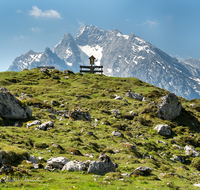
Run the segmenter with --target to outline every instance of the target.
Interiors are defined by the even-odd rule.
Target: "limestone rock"
[[[87,169],[86,164],[80,161],[76,160],[72,161],[70,161],[63,166],[62,171],[66,171],[64,170],[69,171],[86,171]]]
[[[38,164],[39,162],[35,156],[29,156],[28,160],[32,163]]]
[[[111,160],[109,156],[102,154],[101,154],[99,158],[100,161],[93,161],[89,164],[88,173],[92,173],[100,175],[105,175],[107,173],[111,172],[115,172],[115,165]]]
[[[160,124],[158,125],[153,129],[156,130],[160,135],[165,136],[171,135],[171,128],[166,124]]]
[[[143,99],[143,96],[134,92],[129,92],[125,94],[125,96],[136,99],[140,101],[144,100]]]
[[[151,172],[154,170],[150,167],[139,167],[137,168],[132,172],[131,173],[129,176],[136,175],[140,175],[145,176],[151,174]]]
[[[186,145],[184,149],[185,151],[186,156],[187,155],[191,155],[193,157],[199,157],[199,154],[192,146]]]
[[[175,161],[180,161],[178,162],[184,163],[185,161],[181,156],[173,155]]]
[[[47,121],[49,122],[46,122],[42,124],[35,127],[36,130],[46,130],[50,128],[53,128],[54,127],[54,123],[51,121]]]
[[[116,130],[112,132],[111,135],[116,136],[118,137],[123,135],[120,131]]]
[[[28,106],[24,105],[22,107],[22,105],[19,100],[17,100],[15,96],[10,93],[6,88],[2,87],[0,87],[0,113],[1,117],[9,119],[23,119],[27,118],[27,113],[30,116],[32,116],[32,111]]]
[[[182,107],[181,103],[178,100],[177,96],[175,94],[171,93],[167,94],[167,95],[160,98],[162,102],[157,105],[157,106],[159,109],[157,112],[157,117],[161,118],[165,120],[173,119],[180,115]]]
[[[33,122],[29,123],[26,124],[27,129],[28,128],[34,125],[40,125],[42,123],[38,120],[34,120]]]
[[[13,167],[7,164],[3,165],[0,169],[0,173],[4,173],[8,172],[13,171]]]
[[[64,165],[70,161],[69,159],[62,157],[53,157],[47,160],[47,164],[45,168],[46,169],[53,169],[54,168],[58,169],[62,169]]]
[[[81,109],[82,108],[76,107],[78,108],[74,108],[71,112],[67,112],[69,113],[65,115],[69,117],[70,117],[75,120],[92,121],[91,120],[91,116],[89,112],[89,111]]]
[[[118,100],[122,100],[123,98],[121,96],[115,95],[114,94],[115,98],[114,99]]]
[[[174,144],[171,146],[180,150],[184,149],[183,148],[176,144]]]

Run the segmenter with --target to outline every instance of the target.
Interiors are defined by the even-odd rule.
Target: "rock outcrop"
[[[42,123],[42,124],[35,127],[36,130],[45,130],[45,131],[54,127],[54,123],[52,121],[48,121],[44,123]]]
[[[160,109],[157,112],[157,117],[161,118],[165,120],[168,120],[173,119],[180,115],[182,107],[181,103],[178,100],[177,96],[173,93],[171,93],[167,94],[167,95],[160,98],[161,99],[161,103],[160,103],[156,106]]]
[[[47,164],[45,168],[46,169],[55,169],[53,168],[58,169],[62,169],[64,165],[70,161],[69,159],[62,157],[53,157],[47,160]]]
[[[4,87],[0,87],[0,113],[1,117],[9,119],[23,119],[27,118],[27,115],[32,116],[32,110],[26,105],[22,105],[20,101],[5,88]]]
[[[165,136],[171,135],[171,128],[166,124],[160,124],[158,125],[153,129],[156,130],[160,135]]]
[[[99,158],[100,161],[92,161],[89,166],[88,171],[88,173],[92,173],[100,175],[105,175],[107,173],[111,172],[115,172],[115,165],[111,160],[109,156],[102,154],[101,154]]]
[[[84,163],[80,161],[76,160],[72,161],[70,161],[63,166],[62,171],[86,171],[87,169],[87,165]]]
[[[185,154],[192,157],[199,157],[199,154],[192,146],[186,145],[184,149],[185,150]]]
[[[139,167],[137,168],[132,172],[131,173],[129,176],[136,175],[142,175],[143,176],[150,175],[153,170],[151,167]]]

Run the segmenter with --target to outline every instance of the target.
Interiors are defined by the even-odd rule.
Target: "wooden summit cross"
[[[96,58],[92,55],[93,56],[89,57],[90,61],[90,65],[92,66],[80,66],[80,72],[82,73],[83,72],[88,73],[89,72],[95,74],[93,73],[100,72],[102,75],[103,71],[103,66],[93,66],[94,64],[94,62]],[[88,70],[81,70],[83,69],[90,69]],[[94,70],[96,69],[102,69],[100,70]]]

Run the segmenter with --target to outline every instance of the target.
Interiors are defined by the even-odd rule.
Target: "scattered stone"
[[[160,124],[158,125],[153,129],[156,130],[160,135],[165,136],[171,135],[171,128],[166,124]]]
[[[134,92],[129,92],[125,94],[125,96],[136,99],[140,101],[144,100],[143,99],[143,96]]]
[[[188,155],[190,155],[192,157],[199,157],[199,154],[192,146],[186,145],[184,149],[185,150],[185,154]]]
[[[155,158],[151,155],[146,154],[148,153],[144,153],[142,158],[145,159],[151,159],[155,160]]]
[[[118,100],[122,100],[123,98],[121,96],[115,95],[114,94],[115,98],[114,99]]]
[[[61,78],[57,75],[55,75],[54,74],[53,79],[59,79]]]
[[[135,175],[139,175],[143,176],[150,175],[153,170],[151,167],[139,167],[137,168],[132,172],[131,173],[129,176]]]
[[[18,121],[16,122],[15,122],[14,126],[17,127],[19,127],[20,122]]]
[[[28,158],[28,162],[29,161],[32,163],[38,164],[39,162],[35,156],[29,156]]]
[[[90,135],[94,135],[94,133],[90,131],[88,131],[87,134]]]
[[[47,115],[52,119],[56,119],[56,116],[53,114],[52,114]]]
[[[161,118],[165,120],[173,119],[180,115],[182,108],[182,106],[177,97],[174,93],[171,93],[167,94],[167,95],[160,98],[162,102],[157,105],[157,106],[159,109],[157,112],[157,117]]]
[[[0,173],[5,173],[13,171],[13,167],[11,165],[5,164],[0,168]]]
[[[84,163],[80,161],[76,160],[72,161],[70,161],[63,166],[62,171],[86,171],[87,169],[87,165]]]
[[[26,124],[27,129],[28,128],[34,125],[40,125],[42,123],[38,120],[34,120],[33,122],[30,122]]]
[[[144,96],[142,100],[142,101],[147,102],[149,102]]]
[[[181,156],[173,155],[174,159],[174,160],[178,161],[182,163],[186,162],[185,161]]]
[[[116,130],[112,132],[111,135],[116,136],[116,137],[123,136],[123,134],[118,130]]]
[[[168,146],[168,143],[165,142],[161,140],[158,140],[155,142],[160,143],[161,143],[167,146]]]
[[[132,144],[128,142],[124,142],[126,143],[121,143],[121,145],[123,145],[125,147],[129,148],[133,150],[136,150],[136,146],[135,146]]]
[[[0,113],[1,117],[8,119],[23,119],[27,118],[27,115],[32,116],[32,111],[27,105],[23,105],[15,96],[11,94],[12,93],[5,88],[4,87],[0,87]]]
[[[45,168],[46,169],[54,169],[54,168],[58,169],[62,169],[64,165],[70,161],[69,159],[62,157],[53,157],[47,160],[47,164]]]
[[[99,158],[100,161],[93,161],[89,164],[88,173],[93,173],[99,175],[105,175],[107,173],[111,172],[115,172],[115,164],[113,163],[108,155],[101,154]]]
[[[200,184],[193,184],[194,186],[199,187],[200,187]]]
[[[174,144],[171,146],[180,150],[183,150],[183,148],[176,144]]]
[[[92,154],[82,154],[85,156],[89,157],[94,158],[94,155]]]
[[[42,124],[35,127],[35,130],[45,130],[45,131],[54,127],[54,123],[51,121],[47,121],[49,122],[46,122]]]
[[[59,106],[60,104],[58,101],[54,100],[52,100],[51,103],[53,106]]]
[[[42,68],[39,70],[43,73],[47,73],[46,74],[50,71],[46,68]]]
[[[45,167],[41,164],[39,164],[33,163],[34,169],[43,169]]]
[[[69,110],[69,112],[65,114],[65,117],[71,118],[75,120],[92,121],[91,120],[91,116],[89,112],[89,111],[81,109],[82,108],[76,107],[78,108],[74,108],[71,112]]]

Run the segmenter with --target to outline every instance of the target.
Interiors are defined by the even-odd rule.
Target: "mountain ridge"
[[[170,56],[155,46],[136,35],[132,33],[129,35],[123,35],[119,30],[115,29],[111,31],[107,30],[103,30],[93,25],[86,25],[81,27],[74,39],[68,31],[56,46],[52,50],[53,53],[57,55],[59,59],[54,60],[55,57],[48,58],[41,60],[42,55],[36,52],[33,54],[35,59],[30,59],[30,55],[27,54],[28,57],[21,56],[15,59],[8,70],[18,71],[26,67],[29,69],[34,67],[38,64],[43,65],[48,63],[53,64],[60,70],[68,69],[79,73],[79,65],[89,65],[88,57],[92,55],[96,56],[95,65],[104,65],[104,74],[109,76],[124,77],[135,77],[139,79],[170,91],[179,96],[189,99],[200,98],[200,79],[198,75],[200,72],[199,68],[196,67],[183,61],[182,62],[175,58]]]

